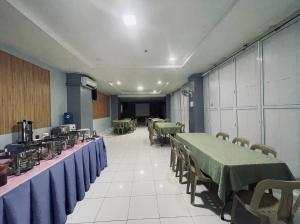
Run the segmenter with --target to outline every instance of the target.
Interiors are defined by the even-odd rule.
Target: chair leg
[[[174,162],[174,155],[172,154],[174,154],[173,151],[174,150],[171,150],[170,157],[170,167],[172,167]]]
[[[181,161],[178,157],[176,167],[175,177],[178,177],[179,176],[180,162],[181,164],[180,160]]]
[[[231,210],[231,224],[234,224],[235,222],[236,209],[238,201],[236,197],[234,195],[234,197]]]
[[[174,154],[174,158],[172,166],[172,171],[175,172],[176,171],[176,167],[177,159],[175,152]]]
[[[179,176],[179,183],[181,183],[182,185],[183,181],[183,172],[184,166],[183,161],[181,161],[180,165],[180,169],[179,173],[180,171]]]
[[[188,194],[190,189],[191,181],[191,176],[192,174],[191,173],[193,172],[189,171],[188,170],[187,178],[187,182],[186,193]]]
[[[195,194],[197,182],[197,178],[196,180],[195,174],[192,174],[191,179],[191,204],[194,204],[195,200]]]

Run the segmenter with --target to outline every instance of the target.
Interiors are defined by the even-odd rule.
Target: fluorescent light
[[[143,91],[144,87],[142,86],[138,86],[137,89],[139,91]]]
[[[162,81],[160,80],[157,82],[160,86],[162,83]]]
[[[169,60],[171,62],[175,62],[176,60],[176,58],[174,57],[170,57]]]
[[[123,21],[126,26],[135,26],[136,24],[136,16],[131,14],[127,14],[129,15],[123,15]]]
[[[116,81],[117,85],[121,85],[121,81],[117,81],[117,83]]]

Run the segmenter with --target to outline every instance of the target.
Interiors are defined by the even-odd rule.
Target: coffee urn
[[[33,139],[32,122],[33,121],[28,121],[25,120],[17,122],[18,130],[18,143],[22,143],[31,142]]]

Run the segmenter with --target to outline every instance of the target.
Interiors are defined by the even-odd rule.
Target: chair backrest
[[[266,145],[260,144],[253,144],[250,148],[251,150],[256,151],[258,150],[262,152],[261,153],[265,154],[266,155],[270,155],[270,154],[274,156],[275,157],[277,156],[277,152],[271,147]]]
[[[229,140],[229,134],[228,134],[224,132],[218,132],[216,135],[217,138],[221,138],[220,137],[224,140],[227,141],[225,140]]]
[[[185,132],[185,124],[181,124],[180,128],[180,132],[183,133]]]
[[[237,137],[233,139],[232,143],[237,144],[243,147],[244,147],[248,146],[249,148],[250,142],[249,144],[249,140],[245,139],[246,138]]]
[[[171,150],[176,150],[176,139],[172,136],[170,134],[170,142]]]
[[[190,153],[189,156],[189,160],[190,170],[195,173],[196,173],[196,175],[200,178],[205,179],[207,178],[203,172],[202,171],[197,164],[195,157]]]
[[[178,141],[177,144],[178,150],[182,157],[185,161],[185,162],[189,164],[189,153],[190,155],[188,148],[182,143]]]
[[[268,179],[262,181],[258,183],[256,187],[252,198],[250,203],[249,208],[254,211],[258,209],[262,198],[265,193],[266,190],[271,189],[276,189],[281,190],[281,195],[279,200],[279,204],[277,212],[277,219],[281,221],[289,221],[293,216],[298,208],[300,204],[300,199],[298,195],[298,197],[295,203],[294,204],[293,191],[295,190],[299,190],[300,188],[300,181],[290,181],[272,180]]]
[[[176,126],[181,126],[181,123],[180,122],[176,122]]]

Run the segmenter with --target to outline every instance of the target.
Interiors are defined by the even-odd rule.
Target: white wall
[[[185,125],[185,132],[189,132],[189,97],[181,95],[181,89],[180,89],[170,94],[171,98],[171,121],[175,123],[178,122],[184,123]]]
[[[95,119],[93,121],[93,129],[97,131],[97,133],[100,133],[111,127],[111,118],[109,117],[105,118]]]
[[[205,132],[215,135],[219,131],[223,131],[230,134],[231,139],[237,136],[244,137],[250,140],[251,144],[258,143],[263,143],[274,147],[278,153],[279,158],[287,163],[296,177],[300,177],[300,62],[300,22],[296,22],[286,27],[279,32],[268,37],[258,43],[219,67],[208,75],[204,77],[204,83]]]

